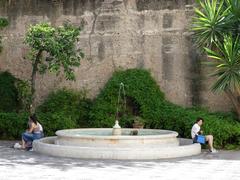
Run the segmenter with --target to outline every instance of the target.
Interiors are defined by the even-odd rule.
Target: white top
[[[39,123],[37,123],[39,127],[39,131],[43,132],[43,128],[41,124]]]
[[[200,126],[196,123],[195,123],[192,128],[191,131],[191,135],[193,140],[196,134],[197,136],[200,130]]]

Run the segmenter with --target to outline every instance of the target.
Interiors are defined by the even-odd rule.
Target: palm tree
[[[240,84],[240,42],[239,38],[240,30],[240,0],[197,0],[199,6],[195,9],[195,16],[193,19],[192,28],[195,41],[198,48],[202,51],[207,53],[210,62],[205,64],[215,67],[215,71],[213,75],[217,77],[217,81],[213,84],[212,89],[215,92],[225,92],[228,96],[233,104],[240,120],[240,90],[239,92]]]
[[[226,35],[224,38],[223,44],[219,42],[215,44],[218,50],[219,51],[214,51],[208,48],[205,48],[205,49],[207,53],[208,57],[210,57],[210,62],[208,62],[208,65],[213,66],[215,67],[215,71],[212,75],[217,77],[217,81],[213,84],[212,89],[214,92],[218,91],[222,91],[226,92],[226,93],[232,102],[235,108],[240,120],[240,103],[239,99],[240,95],[240,40],[238,35],[236,39],[235,39],[230,35]]]

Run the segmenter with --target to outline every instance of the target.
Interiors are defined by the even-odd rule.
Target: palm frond
[[[233,17],[233,16],[230,12],[230,7],[225,8],[224,4],[224,0],[204,0],[199,2],[199,7],[194,9],[195,11],[195,16],[193,19],[192,27],[192,31],[193,31],[196,44],[200,47],[211,47],[214,42],[222,41],[223,39],[223,34],[234,30],[235,27],[233,25],[236,21]]]
[[[223,44],[219,43],[221,42],[216,43],[217,50],[212,50],[208,48],[204,48],[207,54],[211,61],[206,65],[212,66],[215,66],[216,70],[215,72],[210,75],[212,76],[216,76],[217,80],[212,87],[213,92],[214,91],[223,91],[227,89],[235,90],[240,88],[240,40],[238,36],[235,38],[229,35],[225,35],[224,37]]]

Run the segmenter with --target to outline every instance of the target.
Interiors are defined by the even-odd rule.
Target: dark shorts
[[[206,141],[205,136],[201,135],[198,137],[198,135],[196,135],[193,140],[193,144],[194,143],[206,144]],[[198,138],[202,138],[201,142],[200,140],[199,142]],[[203,139],[203,137],[204,137],[204,138]]]

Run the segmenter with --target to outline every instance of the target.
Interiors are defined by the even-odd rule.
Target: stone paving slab
[[[138,179],[174,180],[178,179],[205,180],[240,180],[240,173],[239,169],[240,165],[240,151],[221,151],[217,154],[213,154],[203,151],[200,155],[186,158],[181,158],[164,160],[146,161],[140,161],[100,160],[89,160],[66,158],[52,157],[30,152],[20,150],[16,150],[11,147],[15,142],[13,141],[0,141],[0,180],[7,180],[12,179],[17,180],[21,179],[28,180],[46,180],[63,180],[67,179],[74,180],[99,180],[104,179],[125,180],[129,179],[133,180]]]

